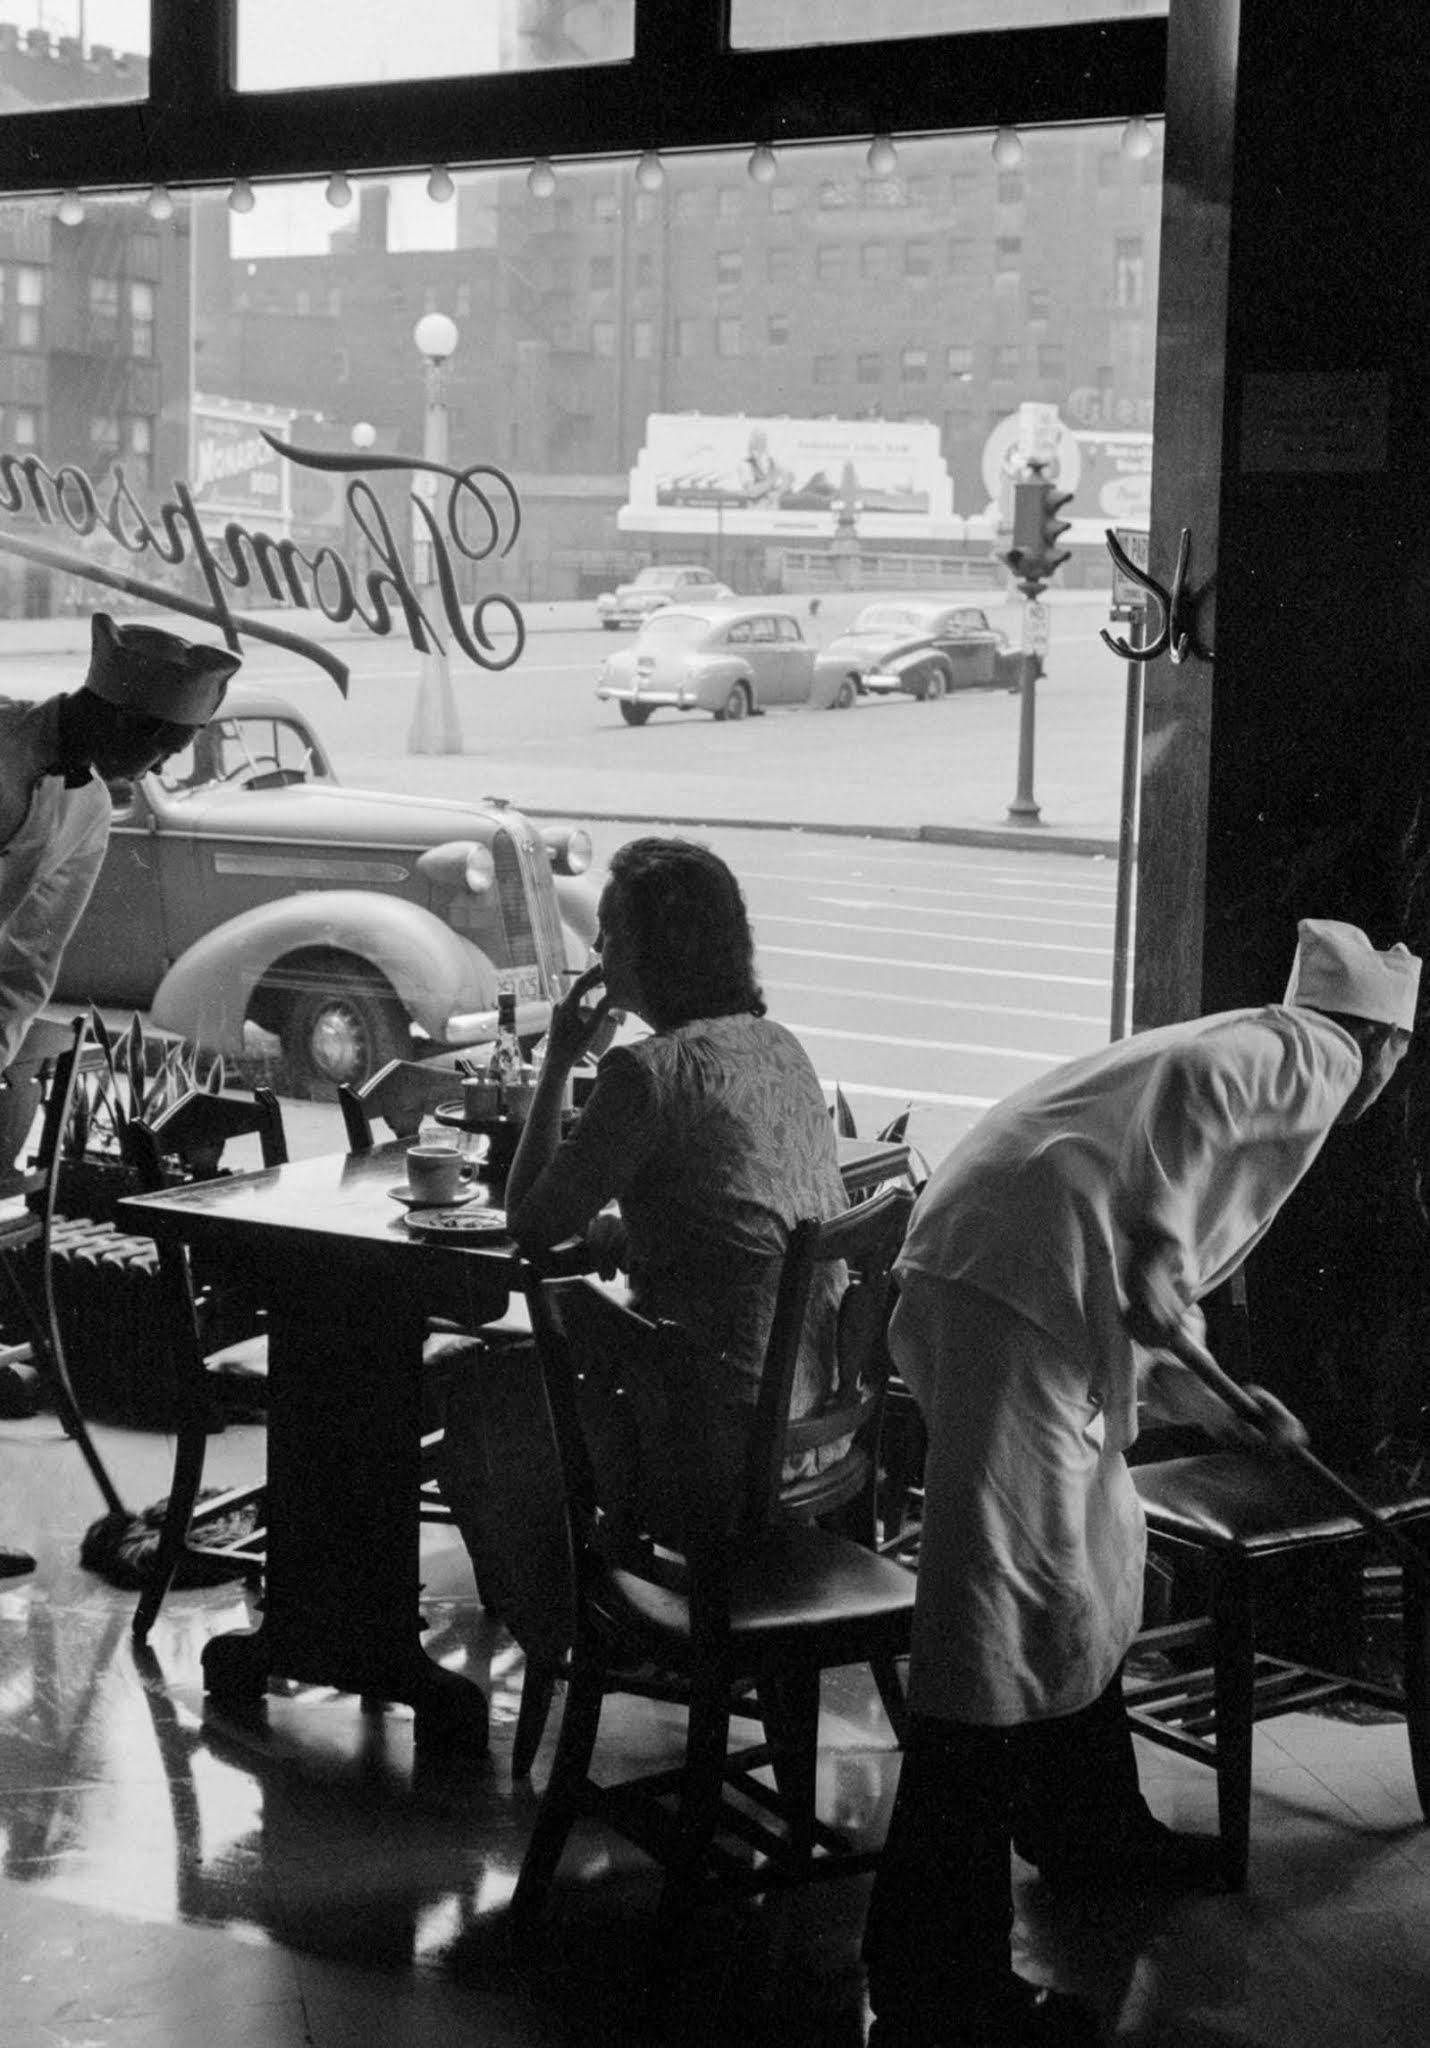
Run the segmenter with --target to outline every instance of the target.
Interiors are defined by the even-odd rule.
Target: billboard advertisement
[[[1101,544],[1108,526],[1147,526],[1150,521],[1152,433],[1146,429],[1072,428],[1054,406],[1028,403],[998,421],[984,444],[981,479],[988,498],[969,527],[991,535],[1012,529],[1011,484],[1025,472],[1029,459],[1042,460],[1046,479],[1074,496],[1062,515],[1071,521],[1066,541]]]
[[[829,539],[841,518],[852,518],[860,539],[947,540],[962,538],[963,521],[954,514],[952,481],[940,449],[939,430],[931,422],[702,415],[655,414],[648,417],[645,444],[631,473],[628,503],[618,511],[618,527],[627,532]]]
[[[277,538],[289,534],[291,515],[291,469],[261,436],[263,428],[285,439],[296,413],[291,409],[196,394],[192,400],[189,486],[207,529],[218,527],[231,518],[260,524]]]

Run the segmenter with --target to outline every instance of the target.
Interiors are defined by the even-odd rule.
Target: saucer
[[[456,1237],[482,1235],[507,1235],[506,1215],[504,1209],[466,1208],[459,1204],[436,1207],[411,1208],[403,1219],[406,1228],[421,1235],[437,1237]]]
[[[387,1189],[388,1196],[409,1209],[429,1210],[433,1209],[459,1207],[472,1201],[482,1192],[478,1186],[469,1185],[460,1190],[455,1196],[432,1199],[418,1197],[405,1183]]]

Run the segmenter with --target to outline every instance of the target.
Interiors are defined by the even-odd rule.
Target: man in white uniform
[[[104,612],[93,617],[91,661],[81,689],[40,702],[0,699],[0,1076],[14,1064],[31,1022],[52,995],[66,944],[80,921],[104,857],[112,813],[107,781],[138,776],[183,748],[217,711],[240,656],[141,624],[118,625]],[[33,1569],[34,1559],[25,1552],[0,1549],[0,1577]]]
[[[1221,1436],[1252,1435],[1157,1347],[1200,1316],[1195,1304],[1237,1269],[1311,1165],[1334,1124],[1359,1116],[1381,1092],[1404,1054],[1413,1024],[1420,964],[1402,945],[1380,953],[1356,926],[1304,919],[1285,1002],[1151,1030],[1059,1068],[994,1108],[937,1169],[915,1208],[900,1263],[890,1348],[929,1429],[924,1513],[910,1675],[911,1732],[864,1943],[878,2048],[1007,2048],[1098,2040],[1092,2009],[1011,1972],[1011,1843],[1052,1882],[1137,1886],[1214,1884],[1216,1843],[1163,1828],[1141,1799],[1119,1668],[1139,1625],[1146,1529],[1123,1454],[1136,1436],[1139,1385]],[[1271,1434],[1303,1439],[1299,1423],[1267,1393],[1254,1389]]]

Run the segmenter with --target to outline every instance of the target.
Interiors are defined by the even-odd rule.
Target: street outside
[[[1042,825],[1010,832],[1006,813],[1017,787],[1020,699],[1007,691],[961,690],[936,703],[866,698],[849,712],[782,710],[732,725],[666,711],[634,731],[593,694],[602,659],[630,639],[600,632],[592,606],[533,607],[526,650],[513,670],[494,675],[453,664],[452,690],[464,743],[462,754],[408,754],[418,661],[404,642],[342,636],[353,680],[345,703],[325,676],[287,654],[249,643],[243,681],[288,697],[314,721],[347,784],[438,796],[500,795],[537,815],[591,823],[597,879],[613,848],[640,830],[697,832],[729,860],[748,891],[770,1011],[800,1034],[829,1090],[841,1085],[865,1133],[913,1103],[913,1139],[931,1162],[992,1102],[1054,1063],[1107,1040],[1125,679],[1123,665],[1098,642],[1105,597],[1054,598],[1048,673],[1038,686],[1034,785]],[[88,626],[75,621],[0,622],[0,690],[34,697],[73,687],[83,678]],[[340,1146],[341,1130],[332,1104],[284,1104],[294,1155]],[[810,634],[830,639],[861,600],[843,596],[823,601]],[[1019,645],[1019,609],[977,591],[968,594]],[[288,612],[283,623],[300,631],[313,622]]]

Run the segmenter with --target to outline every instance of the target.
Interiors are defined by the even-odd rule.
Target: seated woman
[[[757,1392],[787,1238],[797,1220],[834,1217],[847,1207],[832,1123],[815,1070],[792,1032],[768,1019],[753,969],[753,938],[738,881],[710,850],[685,840],[649,837],[630,842],[614,855],[600,905],[599,964],[583,973],[554,1011],[545,1060],[506,1186],[508,1224],[521,1249],[534,1260],[564,1240],[584,1234],[605,1271],[627,1270],[632,1305],[651,1319],[668,1318],[698,1331],[730,1371],[730,1459],[736,1462]],[[511,1585],[484,1542],[475,1466],[497,1477],[512,1461],[497,1451],[488,1412],[485,1440],[449,1405],[446,1494],[477,1564],[479,1581],[505,1609]],[[796,1417],[816,1409],[832,1386],[835,1313],[844,1278],[842,1266],[817,1270],[796,1371],[791,1410]],[[576,1062],[608,1041],[617,1012],[635,1015],[650,1025],[650,1036],[606,1050],[578,1123],[563,1141],[560,1121],[567,1080]],[[834,1444],[818,1454],[821,1466],[843,1452]],[[614,1200],[620,1220],[601,1212]]]
[[[535,1258],[564,1239],[586,1233],[599,1251],[611,1245],[605,1204],[619,1204],[618,1262],[628,1271],[632,1305],[645,1315],[685,1323],[726,1358],[734,1401],[755,1402],[787,1235],[801,1217],[831,1218],[847,1206],[829,1111],[808,1055],[788,1029],[770,1020],[753,972],[753,940],[739,883],[724,862],[703,846],[676,839],[642,838],[616,852],[600,903],[599,964],[582,975],[554,1015],[546,1062],[506,1186],[508,1221],[519,1246]],[[817,1407],[831,1384],[833,1320],[843,1276],[827,1272],[811,1305],[795,1379],[792,1414]],[[650,1036],[606,1051],[575,1132],[560,1143],[560,1110],[566,1077],[619,1011],[650,1024]],[[603,983],[601,998],[588,1008],[584,998]]]

